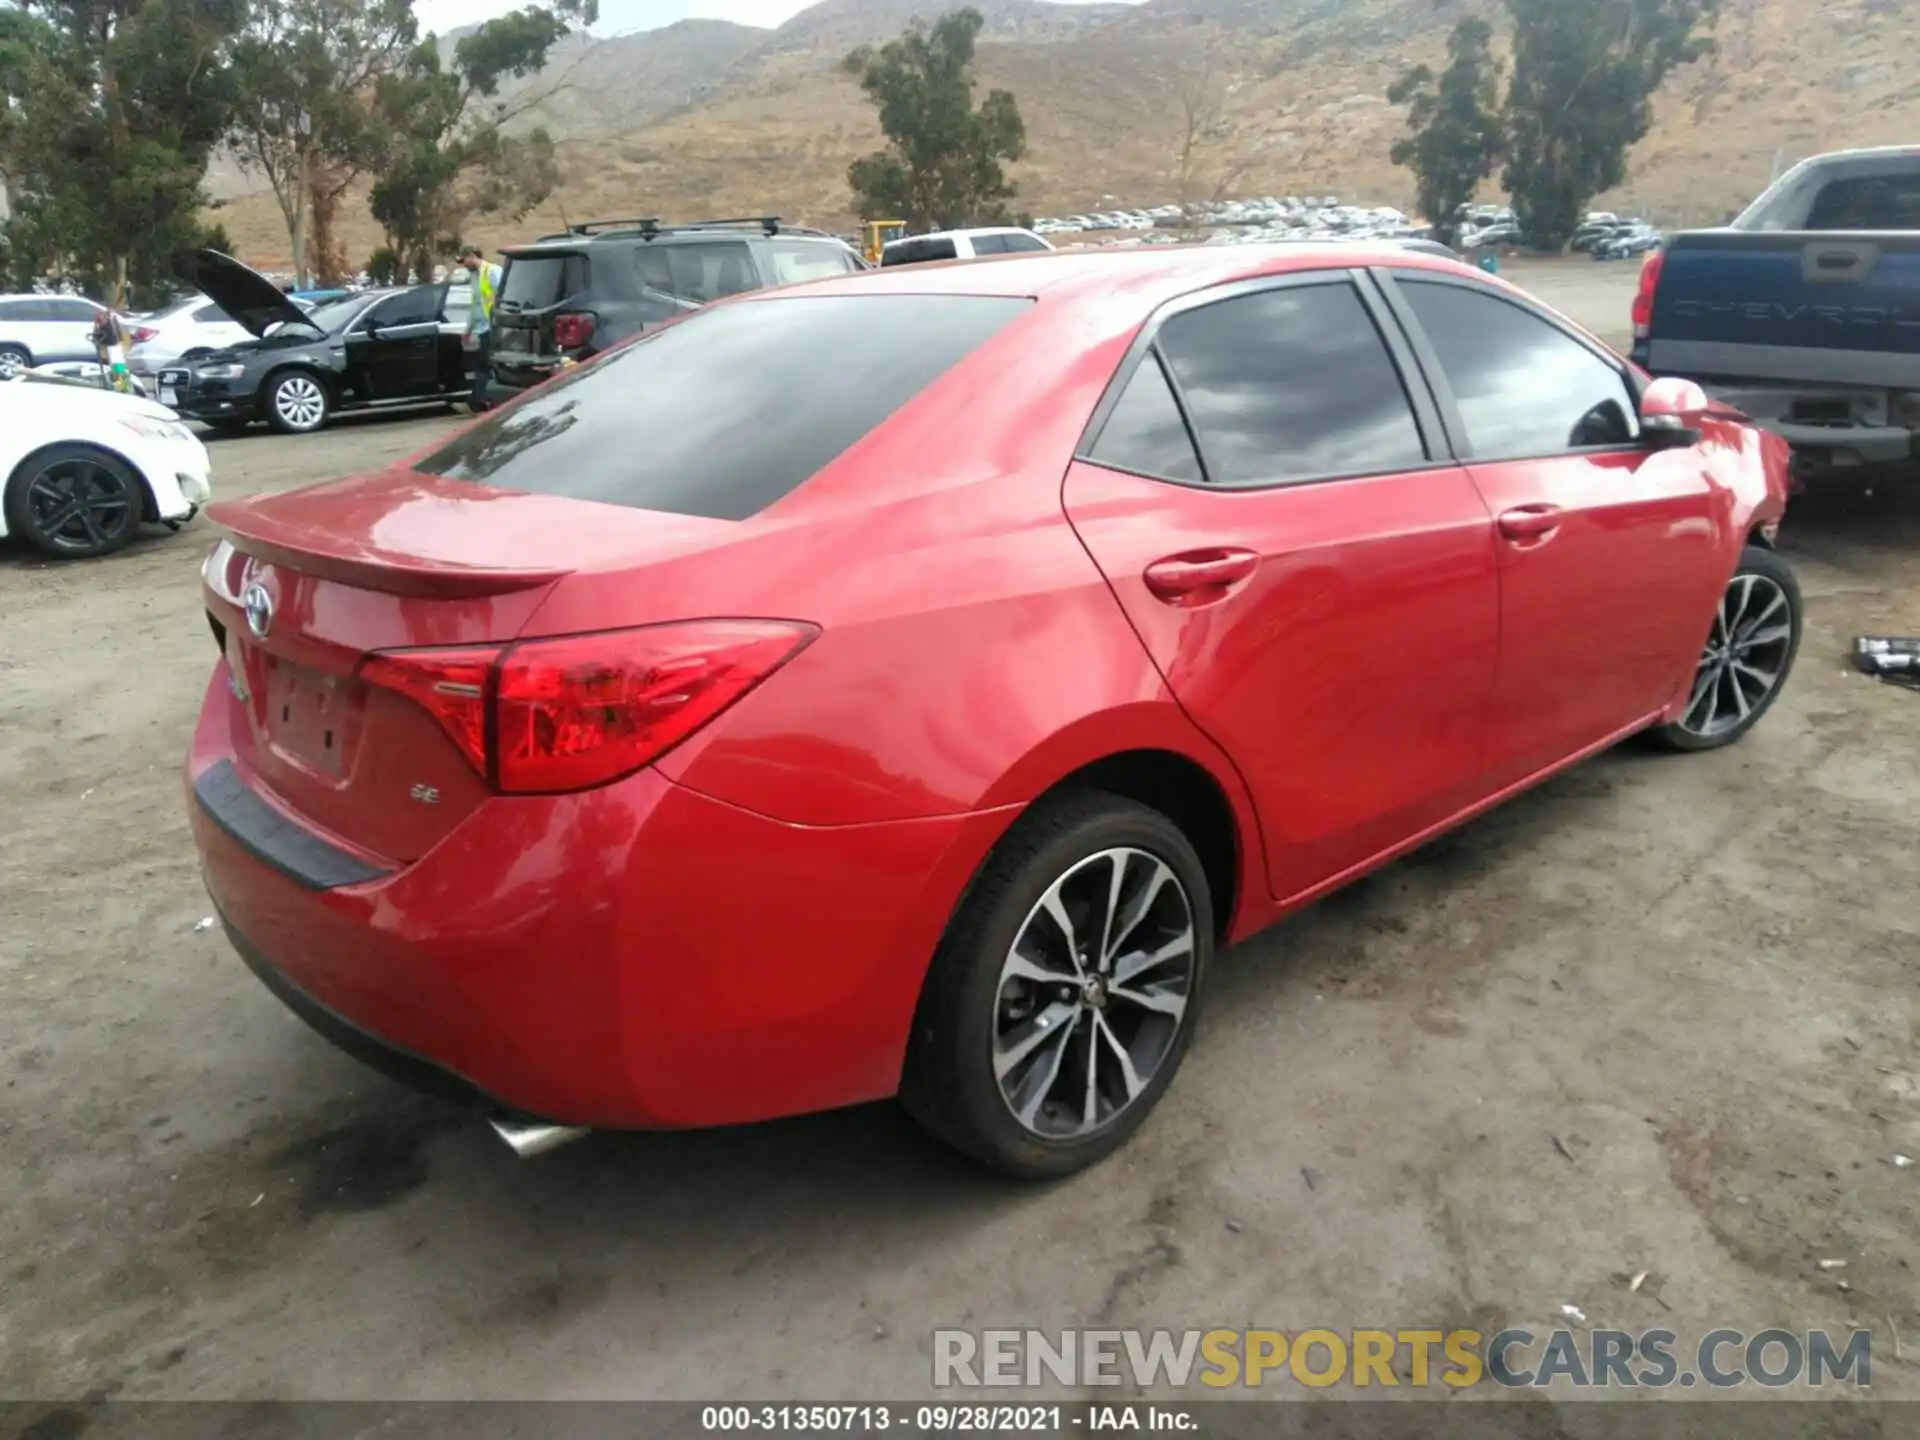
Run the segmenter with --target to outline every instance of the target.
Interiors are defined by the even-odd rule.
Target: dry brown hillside
[[[1383,96],[1405,66],[1440,55],[1450,25],[1488,0],[1151,0],[1137,7],[1048,5],[1044,0],[991,0],[979,57],[980,85],[1012,88],[1028,121],[1030,157],[1015,169],[1024,206],[1042,215],[1113,204],[1146,205],[1180,198],[1176,156],[1185,126],[1183,97],[1205,96],[1209,134],[1187,191],[1250,194],[1324,193],[1408,205],[1412,184],[1385,157],[1402,121]],[[880,142],[869,107],[834,64],[852,44],[888,37],[911,19],[944,8],[921,0],[826,0],[771,33],[705,21],[583,46],[556,62],[572,68],[570,88],[550,102],[548,118],[561,135],[568,180],[557,197],[522,222],[482,221],[472,228],[493,244],[592,215],[775,213],[816,224],[849,225],[846,164]],[[1920,50],[1920,5],[1884,0],[1829,0],[1813,25],[1804,0],[1724,0],[1717,56],[1675,76],[1659,100],[1657,128],[1633,156],[1632,177],[1617,200],[1669,225],[1718,223],[1767,182],[1777,161],[1844,146],[1920,140],[1920,79],[1907,59]],[[255,263],[284,265],[289,250],[272,201],[250,195],[221,214],[244,254]],[[376,227],[357,212],[346,227],[350,251],[363,254],[379,241]]]

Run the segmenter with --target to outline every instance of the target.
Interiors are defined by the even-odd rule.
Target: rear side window
[[[1025,299],[943,295],[798,296],[736,304],[696,313],[594,363],[544,385],[513,407],[463,432],[416,466],[425,473],[516,490],[720,519],[746,519],[794,490],[1029,307]]]
[[[206,304],[193,310],[190,319],[197,324],[229,324],[234,323],[217,304]]]
[[[1156,353],[1150,350],[1141,360],[1105,422],[1090,457],[1096,464],[1149,477],[1197,483],[1203,478],[1193,442]]]
[[[882,266],[889,266],[957,259],[955,243],[951,237],[916,237],[895,242],[884,249],[881,261]]]
[[[1494,294],[1400,276],[1401,289],[1435,351],[1466,428],[1469,447],[1474,459],[1494,460],[1542,457],[1581,449],[1631,444],[1638,433],[1637,404],[1619,369],[1549,323]]]
[[[842,246],[831,242],[811,242],[799,240],[772,240],[765,244],[762,252],[769,270],[768,282],[773,285],[785,285],[855,273],[858,268],[852,253]]]
[[[97,317],[94,308],[85,302],[78,300],[61,299],[47,302],[51,313],[49,319],[62,323],[80,323],[93,324]]]
[[[1187,403],[1211,483],[1235,486],[1268,485],[1314,478],[1387,472],[1422,467],[1427,457],[1404,385],[1382,338],[1352,284],[1343,282],[1284,287],[1218,302],[1172,316],[1161,328],[1158,342]]]
[[[509,256],[496,303],[512,309],[543,310],[588,288],[590,277],[589,257],[579,253]]]
[[[1913,174],[1835,179],[1822,187],[1812,205],[1805,228],[1817,231],[1880,231],[1920,229],[1920,173]]]
[[[1007,253],[1009,237],[997,234],[981,234],[969,237],[972,250],[976,256],[997,255]]]
[[[1020,253],[1044,251],[1049,248],[1038,236],[1024,233],[1016,233],[1001,237],[1004,250],[1008,253]]]

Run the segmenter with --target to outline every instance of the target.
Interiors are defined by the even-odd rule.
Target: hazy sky
[[[685,18],[698,17],[730,20],[737,23],[769,27],[777,26],[807,6],[812,0],[600,0],[600,21],[594,28],[597,34],[610,35],[660,27]],[[478,22],[515,8],[525,0],[417,0],[415,9],[423,28],[439,32]]]

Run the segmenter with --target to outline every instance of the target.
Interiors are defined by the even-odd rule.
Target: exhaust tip
[[[568,1126],[536,1121],[525,1121],[496,1116],[489,1119],[490,1128],[522,1159],[532,1159],[589,1134],[588,1127]]]

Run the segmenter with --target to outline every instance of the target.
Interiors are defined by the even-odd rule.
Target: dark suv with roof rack
[[[491,375],[496,388],[513,393],[539,383],[570,361],[587,359],[640,332],[727,295],[853,273],[869,266],[845,241],[821,231],[784,225],[774,216],[667,225],[654,218],[584,222],[504,252],[505,264],[491,325]]]

